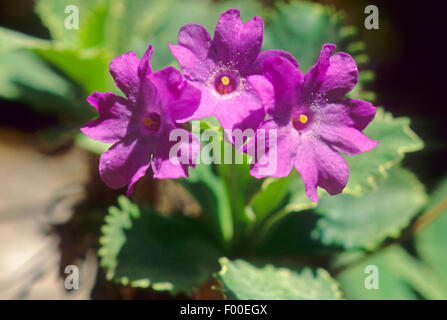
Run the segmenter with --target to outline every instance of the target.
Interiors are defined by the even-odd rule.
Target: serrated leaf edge
[[[130,286],[134,288],[151,289],[157,292],[168,292],[173,295],[177,295],[184,292],[186,295],[191,296],[195,291],[199,289],[199,286],[192,287],[190,290],[177,289],[170,281],[158,282],[153,282],[149,279],[141,279],[130,281],[128,277],[124,276],[120,277],[115,277],[113,270],[108,269],[107,263],[105,260],[107,251],[104,247],[105,243],[109,242],[110,233],[110,228],[108,228],[108,224],[113,217],[119,215],[125,215],[125,208],[131,207],[135,210],[127,210],[130,217],[135,218],[139,217],[140,213],[139,208],[126,197],[122,195],[118,197],[118,206],[109,206],[109,214],[105,216],[106,223],[102,226],[101,231],[102,235],[99,240],[101,247],[98,251],[98,255],[100,258],[100,266],[106,270],[106,279],[108,280],[124,286]],[[131,224],[125,226],[126,230],[132,226],[132,221],[130,221]],[[209,277],[204,278],[200,283],[204,283]]]
[[[415,152],[420,150],[424,148],[424,143],[414,131],[410,127],[410,122],[408,118],[404,117],[399,117],[395,118],[392,114],[379,107],[377,110],[376,117],[383,117],[380,119],[388,123],[392,123],[401,122],[403,132],[411,139],[416,143],[412,146],[404,146],[400,147],[395,151],[398,153],[395,159],[386,162],[378,167],[379,174],[372,174],[367,177],[367,182],[372,191],[377,190],[377,180],[381,178],[387,178],[388,176],[387,171],[396,164],[403,160],[406,153]],[[369,190],[368,188],[362,185],[358,185],[354,188],[347,187],[342,191],[345,193],[356,196],[362,196],[364,191]]]
[[[410,224],[413,219],[416,215],[412,216],[414,217],[409,217],[403,221],[400,227],[397,227],[385,233],[383,231],[379,232],[385,235],[379,240],[371,241],[361,246],[347,245],[343,242],[337,241],[330,242],[330,240],[325,240],[321,239],[324,244],[327,245],[335,244],[340,246],[348,250],[358,248],[363,248],[368,251],[372,251],[376,249],[387,239],[395,239],[399,238],[402,233],[402,231],[406,229]],[[424,201],[427,201],[428,196],[427,195],[425,187],[418,179],[416,175],[412,171],[406,170],[418,183],[413,187],[415,191],[421,191],[422,196],[423,194]],[[318,230],[318,238],[321,238],[322,232],[321,230]],[[351,195],[356,197],[358,195]]]
[[[330,275],[328,271],[322,268],[316,268],[314,273],[311,268],[307,267],[304,268],[299,272],[282,267],[276,267],[272,264],[266,264],[262,269],[268,268],[272,269],[273,268],[278,272],[295,273],[298,275],[302,275],[306,273],[311,273],[312,278],[317,279],[319,275],[326,280],[332,283],[331,289],[332,289],[334,293],[335,299],[342,299],[343,295],[340,284],[333,278]],[[220,286],[218,287],[214,286],[213,289],[221,291],[227,301],[228,297],[225,293],[228,290],[226,290],[222,281],[220,280],[219,275],[222,276],[227,272],[228,268],[226,264],[230,261],[227,257],[222,257],[217,260],[221,266],[221,270],[220,270],[212,276],[219,282]]]

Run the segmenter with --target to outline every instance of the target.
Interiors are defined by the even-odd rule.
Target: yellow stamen
[[[225,76],[224,75],[221,79],[221,83],[224,85],[229,85],[230,81],[229,77]]]
[[[144,120],[144,124],[149,127],[150,126],[154,123],[153,122],[151,118],[145,118]]]
[[[308,119],[308,116],[307,116],[303,114],[299,116],[299,121],[304,124],[307,123]]]

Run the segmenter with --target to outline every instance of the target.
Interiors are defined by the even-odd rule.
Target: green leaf
[[[221,258],[219,261],[221,265],[221,270],[218,274],[218,279],[223,283],[223,292],[229,299],[248,300],[296,300],[319,299],[338,299],[342,296],[337,284],[324,269],[316,269],[315,275],[310,268],[303,269],[300,273],[283,267],[277,268],[269,264],[261,268],[255,266],[243,260],[237,260],[231,261],[226,258]]]
[[[316,61],[318,57],[323,44],[328,43],[342,44],[344,39],[342,32],[344,17],[341,13],[337,12],[332,8],[315,3],[300,1],[293,1],[289,3],[284,3],[280,2],[277,6],[276,11],[267,18],[264,34],[264,47],[267,49],[280,49],[288,51],[294,55],[298,60],[303,71],[307,72]],[[343,49],[342,46],[337,49]]]
[[[218,242],[225,246],[232,239],[234,231],[233,228],[233,219],[230,201],[227,194],[225,185],[223,180],[214,173],[211,165],[205,165],[201,163],[196,165],[195,169],[189,168],[189,178],[178,180],[185,188],[198,202],[213,231],[212,233],[216,235]]]
[[[58,68],[80,84],[84,88],[86,92],[99,91],[111,91],[118,92],[114,85],[108,70],[109,63],[115,54],[108,47],[105,37],[105,29],[106,18],[110,15],[109,8],[110,2],[103,0],[79,0],[71,1],[39,0],[36,4],[36,10],[43,22],[48,28],[53,39],[50,46],[43,48],[37,48],[37,52],[46,60]],[[65,20],[71,13],[65,13],[65,8],[70,5],[78,7],[79,29],[67,29],[65,26]]]
[[[140,58],[150,44],[154,45],[155,51],[151,62],[155,70],[175,62],[166,43],[176,43],[177,34],[180,27],[188,23],[199,23],[213,29],[222,8],[234,6],[234,2],[214,3],[203,0],[195,0],[187,3],[176,0],[161,1],[149,0],[137,0],[129,2],[122,0],[107,1],[103,0],[77,0],[73,1],[39,0],[36,5],[36,11],[50,31],[51,35],[54,40],[49,48],[41,48],[38,52],[43,58],[64,72],[80,84],[87,92],[98,91],[111,91],[118,92],[108,72],[108,65],[113,57],[129,51],[135,51]],[[64,23],[69,14],[64,12],[67,5],[74,5],[78,7],[79,13],[79,29],[75,30],[66,29]],[[248,1],[241,6],[248,9],[243,12],[244,17],[250,14],[254,15],[255,9],[260,7],[254,2]]]
[[[122,195],[118,200],[121,208],[111,207],[105,223],[102,229],[103,235],[100,240],[102,246],[99,251],[102,266],[107,269],[107,279],[114,279],[125,285],[146,288],[150,286],[156,291],[168,291],[173,294],[183,292],[189,294],[209,278],[216,271],[218,254],[215,248],[210,245],[197,232],[192,221],[178,217],[167,217],[161,216],[150,209],[141,210]]]
[[[44,25],[49,29],[52,39],[62,43],[73,48],[84,48],[100,44],[104,41],[104,25],[109,2],[105,0],[37,0],[35,10],[40,17]],[[65,26],[65,21],[73,12],[65,12],[67,6],[74,6],[78,9],[79,29],[67,29]]]
[[[315,231],[319,216],[312,211],[301,211],[295,213],[293,212],[278,220],[276,224],[272,225],[267,231],[265,236],[256,248],[256,252],[262,255],[274,256],[289,255],[296,255],[317,256],[330,254],[339,251],[339,247],[332,247],[325,245],[319,240],[318,235]]]
[[[323,243],[339,245],[347,249],[356,248],[362,248],[373,249],[388,237],[394,238],[398,236],[403,228],[407,227],[413,217],[420,211],[426,200],[426,195],[423,186],[412,173],[398,166],[389,171],[388,178],[379,182],[376,190],[366,193],[361,197],[345,194],[323,198],[316,210],[322,217],[317,224],[317,229],[320,234]]]
[[[49,41],[29,36],[25,34],[4,28],[0,27],[0,53],[6,52],[10,52],[19,49],[33,49],[39,47],[45,47],[49,45]]]
[[[418,299],[418,296],[413,289],[432,299],[440,298],[445,294],[444,290],[438,286],[436,277],[424,266],[399,246],[392,246],[346,269],[336,277],[339,282],[344,293],[348,299],[387,300],[394,300],[398,299],[407,300]],[[371,271],[365,270],[367,266],[373,266],[377,267],[378,273],[378,289],[367,289],[364,282],[369,282],[368,276],[371,276]]]
[[[443,280],[445,288],[447,288],[447,256],[446,254],[447,242],[447,180],[445,177],[430,198],[429,205],[426,210],[427,214],[420,219],[424,220],[428,219],[429,224],[416,233],[415,241],[416,247],[420,257],[436,271]]]
[[[349,267],[339,274],[336,278],[339,283],[347,299],[362,300],[414,300],[419,299],[417,295],[412,289],[409,283],[401,277],[399,270],[395,268],[406,268],[401,261],[395,259],[395,248],[391,247],[353,266]],[[367,289],[364,281],[368,281],[367,277],[372,275],[368,272],[364,272],[367,266],[374,266],[378,268],[378,289]],[[397,261],[397,265],[393,264]]]
[[[363,191],[377,188],[375,180],[385,176],[388,169],[401,161],[404,157],[405,153],[414,152],[422,149],[424,145],[417,135],[409,127],[410,121],[407,117],[393,118],[392,115],[379,108],[375,118],[371,123],[363,132],[370,138],[379,141],[378,145],[375,149],[359,155],[345,157],[350,169],[350,177],[345,191],[357,195],[361,195]]]
[[[222,138],[221,146],[223,151],[221,164],[216,165],[218,171],[225,183],[227,191],[231,204],[234,215],[238,220],[249,223],[253,223],[256,219],[251,210],[247,210],[246,205],[262,184],[262,180],[254,178],[250,174],[250,162],[249,158],[246,154],[240,153],[235,149],[234,145],[227,142]],[[231,153],[233,159],[230,164],[225,164],[225,152],[231,149]]]
[[[262,185],[261,190],[253,196],[250,204],[251,208],[256,216],[257,220],[262,220],[275,210],[279,208],[284,199],[289,193],[289,187],[291,183],[291,174],[287,178],[270,178],[266,179]]]
[[[153,44],[155,48],[152,61],[155,70],[175,62],[167,43],[176,44],[178,31],[184,25],[191,23],[200,24],[207,28],[212,35],[219,15],[227,9],[236,7],[240,9],[242,17],[246,21],[260,12],[260,5],[254,1],[220,1],[194,0],[190,1],[170,0],[163,1],[147,0],[141,0],[125,1],[121,0],[111,2],[111,12],[106,23],[106,42],[113,52],[120,54],[130,50],[134,51],[140,55],[146,50],[149,43]]]
[[[69,115],[79,118],[83,118],[87,117],[91,114],[90,110],[84,111],[85,104],[79,104],[79,89],[72,83],[64,77],[52,69],[46,64],[35,54],[31,52],[20,50],[2,53],[2,58],[0,62],[0,96],[6,99],[20,101],[30,105],[40,112],[52,112]]]
[[[112,57],[108,52],[94,48],[95,49],[86,49],[82,50],[78,49],[72,49],[64,46],[54,45],[52,47],[44,49],[37,49],[36,52],[40,54],[43,58],[58,68],[82,86],[86,92],[101,91],[113,91],[119,93],[119,91],[114,84],[111,76],[109,73],[108,66],[112,58]]]
[[[0,28],[0,51],[2,55],[0,62],[0,96],[5,99],[16,100],[29,104],[40,112],[54,112],[73,116],[78,118],[84,115],[89,116],[91,112],[83,112],[83,107],[86,105],[79,102],[80,90],[74,83],[64,77],[44,62],[34,53],[29,49],[47,49],[50,45],[48,41],[28,36],[21,33],[2,28]]]
[[[291,212],[296,212],[309,209],[314,207],[318,204],[309,200],[305,193],[304,184],[300,176],[296,170],[292,170],[288,177],[282,178],[269,178],[265,180],[259,192],[254,195],[250,203],[251,208],[256,215],[258,220],[263,220],[275,211],[279,211],[279,218],[284,215]],[[320,191],[320,196],[324,193]]]

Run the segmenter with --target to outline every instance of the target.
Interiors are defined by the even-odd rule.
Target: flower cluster
[[[341,154],[354,155],[373,149],[377,144],[361,132],[374,119],[376,108],[366,101],[346,98],[346,94],[354,88],[359,77],[355,62],[350,55],[340,52],[333,54],[336,45],[325,44],[316,63],[306,75],[301,72],[297,61],[290,53],[279,50],[261,51],[263,36],[263,20],[257,16],[243,24],[238,9],[230,9],[222,14],[217,23],[213,38],[202,25],[190,24],[182,27],[178,35],[178,45],[170,45],[170,50],[181,66],[183,75],[173,67],[166,67],[154,73],[150,64],[152,45],[140,61],[132,51],[112,60],[109,71],[126,98],[110,93],[95,92],[88,97],[88,102],[98,110],[99,117],[85,125],[81,130],[92,139],[115,144],[100,158],[100,173],[104,182],[111,188],[120,188],[128,185],[128,194],[132,193],[134,183],[143,176],[151,165],[154,178],[178,178],[187,176],[189,166],[194,166],[200,147],[199,140],[180,125],[191,120],[215,115],[225,130],[252,129],[256,134],[242,149],[246,151],[259,140],[268,140],[269,136],[258,133],[274,130],[277,139],[274,146],[277,164],[274,171],[267,174],[262,170],[267,156],[272,152],[268,147],[261,156],[254,157],[250,172],[256,179],[267,176],[284,177],[295,167],[304,180],[307,195],[313,201],[318,201],[317,185],[332,194],[340,193],[346,185],[350,170]],[[188,138],[179,149],[188,155],[187,161],[177,162],[170,161],[170,151],[175,143],[168,137],[174,129],[183,130]]]

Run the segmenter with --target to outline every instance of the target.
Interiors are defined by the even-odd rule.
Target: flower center
[[[223,95],[228,94],[236,90],[237,88],[237,79],[233,76],[229,74],[228,75],[224,75],[218,76],[215,81],[215,89],[219,94]]]
[[[227,76],[223,76],[221,79],[221,83],[226,86],[230,84],[230,80]]]
[[[143,123],[147,131],[151,132],[149,133],[154,133],[158,131],[160,127],[160,116],[156,113],[150,113],[143,119]]]
[[[294,116],[292,119],[292,123],[295,129],[300,130],[302,130],[306,128],[308,124],[309,120],[309,116],[305,114],[299,114],[298,116]]]

